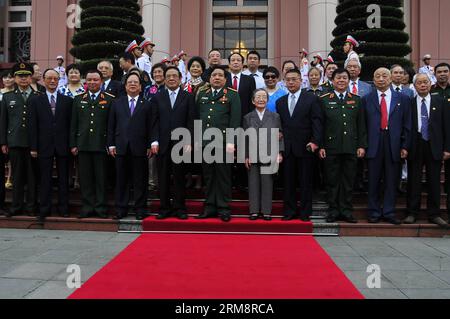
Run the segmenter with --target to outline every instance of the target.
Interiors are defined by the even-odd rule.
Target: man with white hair
[[[372,86],[368,83],[360,80],[361,68],[361,64],[359,60],[355,59],[351,59],[346,62],[344,67],[349,71],[350,75],[350,83],[348,91],[354,95],[359,95],[357,96],[364,97],[372,91]]]
[[[112,80],[114,69],[113,65],[110,61],[106,60],[105,60],[100,62],[97,66],[98,71],[102,72],[103,77],[102,92],[105,92],[110,94],[114,96],[114,97],[118,97],[123,90],[123,89],[122,85],[120,81]]]

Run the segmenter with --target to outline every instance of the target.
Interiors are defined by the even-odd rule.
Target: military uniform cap
[[[22,62],[21,63],[17,63],[13,66],[12,71],[12,73],[15,75],[13,76],[20,75],[32,75],[34,71],[33,72],[33,68],[30,64]]]

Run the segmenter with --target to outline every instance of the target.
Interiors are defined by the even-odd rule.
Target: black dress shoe
[[[355,217],[351,215],[349,216],[344,216],[343,219],[345,222],[353,224],[357,224],[359,222],[354,218]]]
[[[80,216],[79,214],[78,219],[85,219],[89,218],[91,214],[89,213],[80,213]]]
[[[220,217],[223,222],[230,222],[231,220],[231,215],[229,214],[222,214],[221,217]]]
[[[258,219],[259,215],[255,214],[253,214],[248,218],[252,221],[254,221]]]
[[[290,221],[295,219],[295,216],[293,215],[287,215],[282,217],[282,221]]]
[[[181,220],[186,220],[188,219],[188,215],[186,213],[182,212],[178,212],[176,215],[177,218]]]
[[[203,213],[195,217],[195,219],[204,219],[215,218],[216,216],[216,214],[210,213]]]
[[[394,217],[384,217],[383,219],[384,221],[393,225],[400,225],[403,223],[400,220]]]
[[[270,215],[266,215],[262,218],[266,221],[272,221],[272,217]]]
[[[158,220],[163,220],[168,218],[172,216],[171,215],[170,213],[159,213],[157,217],[155,218]]]
[[[327,223],[336,223],[337,219],[335,216],[328,216],[326,220]]]
[[[372,217],[368,218],[368,223],[372,224],[376,224],[380,223],[381,219],[376,217]]]

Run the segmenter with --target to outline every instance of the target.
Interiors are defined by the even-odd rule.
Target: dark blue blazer
[[[152,123],[152,134],[151,138],[152,142],[158,141],[159,145],[159,153],[162,155],[171,150],[171,137],[172,131],[178,128],[187,128],[191,133],[191,137],[193,137],[193,131],[195,111],[195,100],[193,95],[180,89],[173,110],[171,104],[169,94],[167,89],[165,89],[160,92],[151,100]]]
[[[151,141],[150,137],[151,133],[151,118],[150,105],[140,96],[139,96],[134,113],[131,116],[128,100],[128,96],[126,95],[114,100],[111,107],[108,124],[108,147],[116,146],[117,155],[122,156],[126,155],[129,147],[132,156],[147,156],[147,150],[151,148]]]
[[[125,94],[123,86],[121,82],[120,81],[112,80],[111,80],[108,86],[108,87],[105,88],[105,92],[106,92],[112,95],[117,98],[118,97],[121,95]]]
[[[70,152],[69,146],[70,128],[73,100],[70,98],[58,93],[55,114],[53,116],[47,94],[43,93],[35,97],[30,100],[30,112],[28,118],[29,127],[28,134],[29,132],[30,150],[38,152],[38,157],[53,157],[55,154],[59,156],[69,156]]]
[[[323,113],[319,103],[318,97],[309,92],[303,92],[301,94],[292,117],[290,116],[288,103],[289,95],[284,96],[277,100],[276,105],[277,112],[280,116],[281,120],[281,124],[285,146],[285,155],[288,156],[292,155],[298,157],[311,157],[314,155],[307,150],[307,144],[311,143],[311,142],[317,145],[321,145],[323,130]]]
[[[412,125],[411,106],[411,100],[405,95],[391,90],[392,95],[389,118],[389,134],[392,160],[395,162],[399,162],[401,158],[400,154],[402,149],[410,150],[411,129]],[[381,136],[381,131],[380,127],[381,123],[381,109],[378,97],[378,92],[375,88],[370,94],[362,98],[362,104],[365,109],[368,135],[368,148],[365,156],[369,159],[373,159],[378,155],[379,149],[379,143]]]

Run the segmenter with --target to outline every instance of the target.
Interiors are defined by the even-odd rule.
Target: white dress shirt
[[[98,93],[93,93],[89,91],[88,92],[90,99],[93,94],[95,97],[94,102],[96,100],[101,92],[101,91],[96,92]]]
[[[51,96],[54,96],[55,102],[56,104],[57,100],[57,91],[53,92],[55,93],[49,93],[51,92],[47,91],[46,92],[50,106],[51,104]]]
[[[416,98],[417,104],[417,108],[418,128],[418,132],[421,133],[422,125],[422,117],[421,119],[422,111],[422,103],[423,99],[425,99],[425,103],[427,108],[428,118],[430,117],[431,96],[430,94],[429,94],[424,98],[420,97],[419,94]]]
[[[263,77],[263,73],[258,70],[256,73],[251,73],[251,71],[247,69],[248,70],[243,71],[242,74],[250,76],[254,78],[256,85],[256,89],[266,88],[265,87],[265,82]]]
[[[292,100],[292,97],[294,94],[295,98],[295,105],[297,105],[299,99],[301,94],[301,89],[295,93],[289,93],[288,98],[288,108]]]
[[[360,91],[359,87],[359,83],[360,79],[359,78],[355,81],[351,80],[350,79],[349,92],[353,94],[353,86],[354,82],[356,84],[357,92],[356,94],[359,95]]]
[[[386,92],[382,92],[378,90],[377,91],[379,103],[380,106],[381,104],[382,99],[381,95],[384,94],[386,95],[385,98],[387,106],[387,113],[388,119],[389,121],[390,110],[392,97],[392,93],[390,89],[390,87]]]
[[[105,80],[103,85],[105,90],[107,89],[111,81],[111,79],[107,79],[109,80]]]
[[[240,81],[242,73],[241,71],[240,73],[236,74],[231,73],[231,82],[232,88],[234,83],[235,77],[237,77],[237,90],[239,90],[240,85]]]
[[[257,113],[260,120],[262,121],[265,113],[266,109],[265,109],[261,112],[257,109],[255,109]]]
[[[345,99],[347,95],[347,92],[340,93],[335,90],[334,91],[334,92],[336,96],[336,97],[340,98],[340,95],[343,94],[343,99]]]

